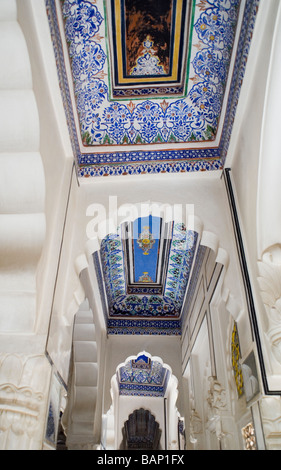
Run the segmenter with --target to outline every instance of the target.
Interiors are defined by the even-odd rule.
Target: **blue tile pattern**
[[[127,361],[124,366],[121,366],[118,370],[119,392],[120,395],[126,395],[163,397],[165,394],[168,381],[170,377],[170,371],[164,367],[162,363],[156,360],[149,360],[146,366],[138,365],[137,361],[131,360]]]

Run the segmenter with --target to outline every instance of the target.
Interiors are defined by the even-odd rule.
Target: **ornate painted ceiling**
[[[258,6],[258,0],[50,0],[46,0],[47,10],[57,63],[59,78],[79,177],[212,170],[222,169],[226,156]]]
[[[128,358],[124,364],[120,365],[117,371],[117,376],[119,387],[119,394],[122,395],[154,397],[164,397],[166,390],[168,381],[171,375],[171,371],[163,363],[159,358],[152,357],[143,351],[135,357]]]
[[[198,233],[192,230],[187,230],[183,223],[164,222],[162,218],[150,215],[145,217],[139,218],[130,223],[125,222],[120,225],[116,233],[107,235],[101,242],[100,250],[93,254],[93,260],[98,280],[100,294],[103,306],[104,316],[108,334],[147,334],[180,335],[185,318],[202,263],[206,252],[206,247],[200,244]]]

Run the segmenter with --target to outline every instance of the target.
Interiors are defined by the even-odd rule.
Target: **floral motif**
[[[216,86],[207,82],[202,82],[193,86],[190,93],[190,98],[194,106],[200,109],[201,112],[207,122],[212,124],[217,122],[217,118],[220,114],[221,108],[221,99],[220,101],[221,94],[217,90]]]
[[[125,289],[124,266],[123,258],[122,243],[119,234],[114,235],[109,235],[102,240],[101,247],[101,256],[104,276],[106,285],[110,292],[115,296],[125,295]],[[112,303],[111,296],[108,295],[109,303],[110,307]]]
[[[92,114],[100,105],[104,101],[107,91],[107,87],[104,81],[96,79],[86,84],[86,85],[77,95],[77,106],[79,114],[85,113],[83,118],[89,125],[92,120]]]
[[[163,67],[164,66],[159,65],[159,59],[157,56],[153,56],[150,51],[145,53],[145,54],[137,59],[137,63],[136,67],[132,70],[131,75],[143,76],[146,75],[164,75],[165,73]]]
[[[130,113],[125,105],[117,103],[112,104],[106,108],[103,114],[104,123],[106,127],[107,134],[109,134],[111,138],[113,138],[116,143],[121,143],[126,131],[125,125],[130,123]]]
[[[199,38],[207,45],[212,48],[215,48],[223,50],[225,48],[231,47],[234,39],[233,25],[229,17],[230,3],[228,8],[220,2],[219,7],[211,9],[209,9],[205,12],[201,14],[198,20],[195,25],[195,29],[197,33]],[[236,14],[234,19],[236,23]]]
[[[180,311],[175,304],[172,299],[158,295],[129,295],[125,296],[119,296],[112,306],[112,315],[133,316],[149,317],[166,316],[179,316]]]
[[[138,57],[136,65],[132,70],[130,74],[138,76],[153,75],[164,75],[165,71],[162,65],[160,65],[160,61],[159,57],[155,55],[155,51],[153,48],[153,41],[151,41],[149,35],[144,42],[143,45],[144,48],[140,57]]]
[[[192,231],[187,231],[183,224],[175,224],[171,246],[170,258],[168,268],[168,272],[165,290],[165,295],[173,300],[179,306],[181,306],[183,301],[190,273],[196,245],[198,234]]]
[[[99,31],[100,24],[102,23],[103,19],[101,15],[96,6],[91,3],[87,1],[75,0],[68,0],[63,2],[63,12],[65,19],[65,32],[67,41],[71,42],[76,41],[78,36],[80,40],[86,41],[93,36]]]
[[[143,138],[145,137],[146,141],[150,143],[154,140],[159,132],[159,129],[163,120],[163,112],[161,107],[157,104],[150,101],[146,101],[138,105],[137,105],[133,113],[133,118],[135,121],[135,127],[139,132]]]
[[[192,134],[194,134],[204,127],[204,122],[203,116],[201,112],[196,111],[196,109],[188,104],[184,100],[180,100],[176,102],[171,104],[167,109],[165,115],[167,126],[173,128],[173,133],[179,140],[186,141],[190,139]]]
[[[198,76],[208,83],[212,84],[218,84],[226,81],[227,75],[227,65],[224,60],[220,58],[218,54],[214,51],[210,51],[206,49],[198,52],[193,62],[194,67]]]
[[[87,82],[91,81],[91,78],[100,71],[103,67],[105,62],[106,56],[100,45],[93,42],[83,44],[83,46],[79,54],[74,55],[72,59],[72,71],[74,80],[79,83],[87,81]]]

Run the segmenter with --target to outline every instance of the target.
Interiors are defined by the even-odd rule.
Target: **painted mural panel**
[[[171,67],[171,32],[172,12],[175,2],[171,0],[124,0],[125,9],[126,29],[126,75],[153,75],[168,75]]]
[[[133,238],[134,260],[134,282],[149,283],[157,283],[157,272],[159,248],[160,228],[160,218],[149,216],[135,221],[133,227]]]
[[[187,33],[189,26],[187,15],[189,0],[155,0],[111,0],[108,7],[109,19],[108,33],[110,37],[111,53],[114,65],[111,70],[112,80],[112,95],[118,97],[118,88],[128,95],[130,86],[143,87],[149,85],[165,87],[168,82],[176,86],[180,85],[180,94],[183,90],[183,67],[186,62],[187,44]]]

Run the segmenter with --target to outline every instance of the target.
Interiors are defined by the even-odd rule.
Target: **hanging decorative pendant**
[[[151,250],[155,243],[155,240],[152,234],[150,233],[148,225],[143,228],[143,230],[139,235],[137,242],[138,246],[143,250],[143,254],[145,255],[149,255],[149,251]]]

